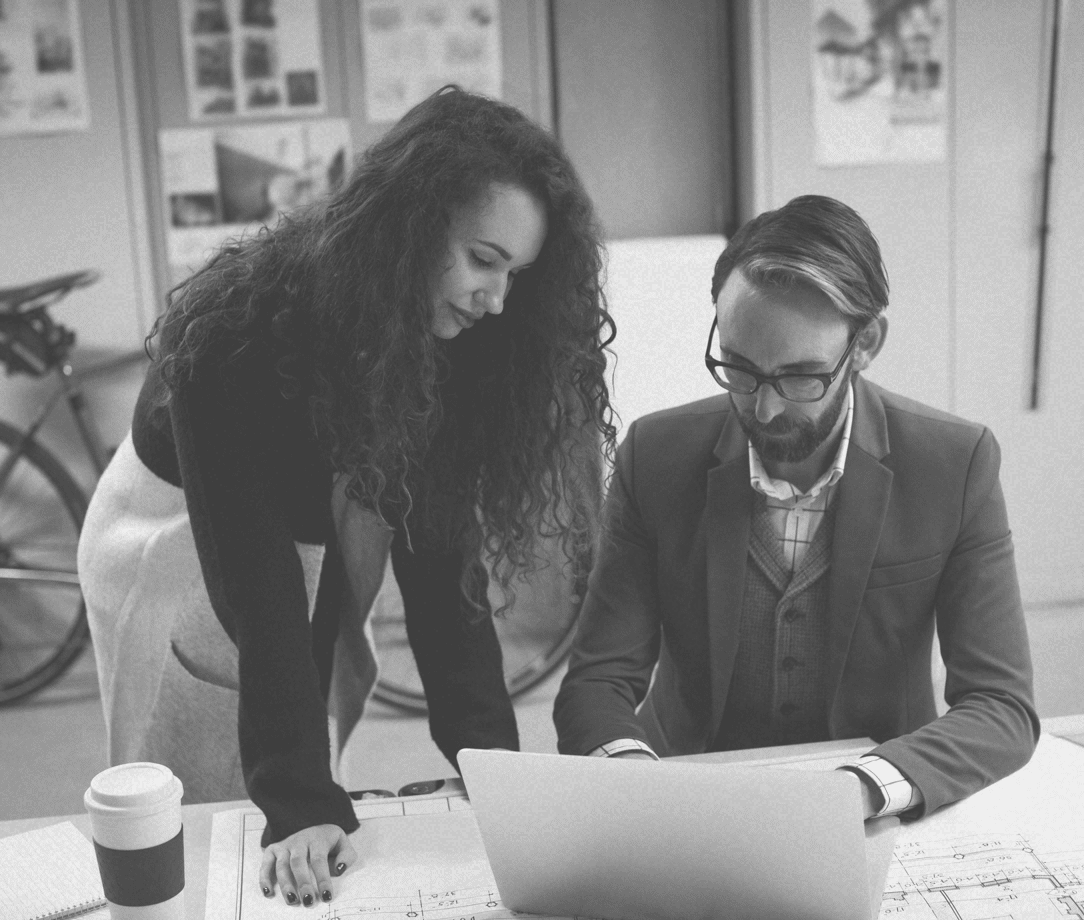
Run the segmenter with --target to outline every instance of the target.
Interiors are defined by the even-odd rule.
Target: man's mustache
[[[770,437],[779,437],[791,434],[802,429],[801,423],[797,420],[787,418],[783,416],[777,416],[767,423],[760,423],[753,414],[742,416],[744,424],[747,428],[755,431],[759,434]]]

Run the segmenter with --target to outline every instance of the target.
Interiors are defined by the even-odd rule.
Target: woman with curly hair
[[[461,747],[519,747],[487,596],[487,559],[508,604],[514,575],[539,567],[541,540],[554,538],[583,573],[596,534],[603,471],[616,437],[605,379],[605,348],[615,333],[600,290],[601,247],[590,201],[557,140],[510,106],[447,86],[412,109],[363,157],[343,189],[304,212],[226,247],[175,291],[152,336],[155,358],[137,403],[132,429],[96,490],[81,538],[79,564],[97,657],[112,763],[147,759],[167,764],[184,781],[187,803],[249,796],[267,816],[262,886],[294,903],[331,898],[330,872],[342,871],[355,857],[346,834],[358,828],[349,797],[333,778],[333,766],[376,678],[365,618],[379,587],[388,553],[404,600],[408,636],[426,692],[432,737],[453,765]]]

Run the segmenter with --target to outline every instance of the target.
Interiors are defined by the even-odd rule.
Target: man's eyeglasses
[[[829,374],[792,374],[764,375],[750,369],[718,360],[712,356],[712,346],[717,327],[717,317],[712,324],[704,357],[706,366],[718,384],[728,391],[742,395],[754,395],[763,384],[771,385],[783,399],[796,402],[815,402],[821,400],[841,371],[857,340],[860,330],[853,335],[837,365]]]

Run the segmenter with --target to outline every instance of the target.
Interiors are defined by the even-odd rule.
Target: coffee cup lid
[[[97,805],[130,809],[155,805],[168,799],[173,794],[176,781],[173,772],[164,765],[148,762],[136,762],[117,765],[107,769],[94,776],[89,790]]]

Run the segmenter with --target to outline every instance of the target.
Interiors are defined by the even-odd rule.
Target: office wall
[[[158,130],[191,127],[186,96],[179,0],[126,0],[131,6],[133,44],[140,91],[140,110],[145,169],[149,194],[150,231],[160,297],[165,293],[170,275],[165,256],[158,145]],[[317,0],[327,111],[319,117],[344,118],[348,121],[353,152],[356,157],[382,136],[391,123],[370,120],[364,104],[364,67],[358,0]],[[552,124],[547,23],[543,0],[501,0],[502,97],[546,126]],[[235,119],[223,122],[228,125],[261,124],[265,120]]]
[[[0,138],[0,196],[4,218],[0,221],[1,285],[15,285],[70,271],[92,268],[102,273],[99,283],[77,292],[55,308],[54,316],[77,332],[79,364],[100,359],[108,352],[138,348],[153,316],[153,285],[146,239],[146,213],[139,167],[138,133],[135,121],[132,61],[127,39],[127,0],[83,0],[80,5],[90,111],[90,130],[47,135]],[[129,373],[100,380],[92,396],[107,431],[117,439],[127,427],[129,409],[124,395],[132,386]],[[0,414],[7,418],[28,419],[47,383],[7,377],[0,388]],[[63,408],[43,436],[60,453],[82,462]]]
[[[1084,10],[1079,2],[1063,3],[1060,89],[1041,404],[1036,412],[1026,406],[1037,259],[1038,183],[1045,122],[1045,88],[1052,0],[952,4],[953,102],[948,160],[942,164],[828,169],[814,167],[809,109],[811,4],[805,0],[735,0],[741,132],[737,151],[746,179],[741,191],[746,216],[810,190],[833,194],[855,205],[869,219],[883,246],[892,284],[891,334],[871,376],[882,383],[991,425],[1004,448],[1003,474],[1029,613],[1047,648],[1082,649],[1084,636],[1073,631],[1084,617],[1065,615],[1084,595],[1084,528],[1075,527],[1069,502],[1084,482],[1076,456],[1084,431],[1072,401],[1084,383],[1084,366],[1075,353],[1084,331],[1084,312],[1076,307],[1084,266],[1084,102]],[[103,281],[56,310],[91,348],[136,348],[159,306],[162,282],[154,275],[157,191],[142,145],[154,143],[157,126],[184,123],[179,36],[167,39],[162,30],[177,29],[174,0],[81,0],[91,106],[91,128],[87,133],[0,139],[4,284],[85,267],[102,269]],[[698,397],[702,382],[670,373],[671,358],[659,350],[658,320],[677,308],[645,256],[655,244],[631,241],[613,254],[613,308],[621,330],[615,397],[626,423],[642,411]],[[504,0],[508,98],[548,122],[548,38],[543,0]],[[329,85],[334,79],[333,113],[349,113],[358,149],[373,138],[359,111],[361,64],[354,0],[323,0]],[[134,395],[135,377],[98,385],[91,396],[113,441],[124,433]],[[0,414],[26,416],[38,390],[31,382],[12,377],[0,389]],[[70,429],[60,424],[47,434],[62,452],[71,452]],[[689,298],[697,296],[696,266],[688,266]],[[151,108],[137,124],[136,91]]]
[[[805,0],[746,0],[737,6],[742,55],[749,61],[739,105],[752,132],[741,151],[747,214],[781,205],[794,195],[813,191],[846,200],[867,218],[882,246],[892,288],[889,342],[870,373],[872,380],[992,426],[1003,452],[1002,474],[1039,675],[1040,699],[1047,710],[1080,711],[1084,698],[1068,699],[1057,673],[1071,667],[1077,674],[1084,633],[1084,534],[1066,504],[1084,487],[1084,469],[1077,458],[1084,441],[1084,423],[1071,401],[1084,386],[1084,364],[1076,354],[1084,333],[1078,293],[1084,289],[1084,98],[1084,7],[1077,2],[1062,3],[1055,173],[1047,288],[1041,404],[1034,412],[1028,402],[1038,260],[1039,182],[1045,133],[1052,0],[949,4],[951,110],[948,157],[940,164],[819,168],[814,164],[811,110],[811,4]]]
[[[723,0],[639,0],[617,4],[609,0],[553,0],[553,39],[557,128],[595,203],[608,238],[619,239],[730,232],[734,218],[731,131],[728,3]]]
[[[4,254],[0,285],[13,285],[72,270],[95,267],[103,279],[92,287],[77,292],[55,309],[56,317],[78,333],[77,365],[92,364],[117,352],[137,349],[163,305],[168,286],[157,155],[157,129],[187,125],[177,0],[79,0],[91,115],[89,131],[43,136],[0,138],[0,194],[4,219],[0,224],[0,249]],[[368,122],[363,109],[361,43],[357,0],[321,0],[320,7],[330,115],[349,117],[355,153],[374,141],[388,125]],[[505,47],[504,96],[546,125],[551,122],[545,9],[542,0],[502,0],[502,39]],[[108,442],[117,443],[127,431],[143,368],[137,367],[96,380],[87,393]],[[49,382],[8,377],[0,389],[0,417],[27,421],[34,412]],[[47,444],[72,462],[88,487],[94,479],[63,406],[59,408],[42,434]]]
[[[618,333],[613,345],[611,400],[622,432],[632,421],[645,414],[721,392],[704,365],[703,356],[713,314],[710,286],[714,265],[726,242],[721,235],[699,235],[616,240],[609,242],[605,290]]]

